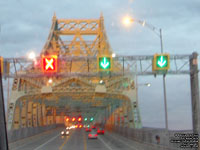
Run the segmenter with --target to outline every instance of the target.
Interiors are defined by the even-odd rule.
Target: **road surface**
[[[10,150],[143,150],[152,149],[148,146],[150,145],[145,145],[125,138],[120,136],[116,134],[107,133],[104,135],[100,135],[99,134],[98,139],[88,139],[87,137],[88,133],[83,129],[71,129],[70,131],[70,135],[68,136],[61,136],[60,132],[64,129],[62,128],[58,128],[53,130],[42,133],[38,135],[33,136],[13,143],[10,143],[9,146]]]

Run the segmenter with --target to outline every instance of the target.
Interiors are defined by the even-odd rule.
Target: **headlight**
[[[62,131],[61,134],[64,134],[64,131]]]
[[[69,131],[67,131],[66,134],[69,134]]]

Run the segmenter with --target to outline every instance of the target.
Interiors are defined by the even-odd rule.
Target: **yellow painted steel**
[[[17,106],[15,108],[14,118],[14,122],[13,127],[15,129],[19,129],[20,127],[20,108],[21,107]]]
[[[0,57],[0,60],[1,70],[0,70],[3,75],[4,72],[4,67],[3,63],[4,65],[3,61],[3,57]]]
[[[33,122],[32,117],[33,114],[32,109],[33,111],[32,105],[33,107],[33,102],[29,101],[28,104],[27,117],[28,121],[27,119],[27,125],[28,127],[32,127],[33,126]]]
[[[24,100],[22,102],[21,117],[21,127],[23,128],[27,127],[27,102],[28,101]]]
[[[32,113],[33,117],[33,127],[37,127],[38,125],[38,113],[37,108],[38,104],[37,103],[33,103],[32,110],[33,115]]]
[[[45,104],[42,104],[41,108],[42,106],[42,119],[43,117],[42,121],[43,121],[42,125],[45,126],[47,125],[47,121],[46,112],[46,108]]]
[[[55,104],[59,103],[60,97],[70,97],[75,102],[82,102],[85,104],[91,104],[91,106],[98,107],[106,106],[109,104],[109,100],[105,104],[102,100],[104,99],[113,99],[125,101],[130,101],[130,97],[122,93],[131,89],[135,89],[134,81],[130,77],[124,76],[116,77],[106,76],[108,77],[100,76],[91,78],[87,77],[59,77],[51,76],[53,77],[45,76],[47,77],[35,78],[14,78],[12,89],[12,94],[25,93],[21,97],[17,97],[15,101],[13,99],[12,104],[19,99],[22,101],[27,101],[27,127],[33,127],[47,125],[56,123],[56,106],[48,106],[48,102],[55,102]],[[113,51],[109,44],[104,25],[104,19],[102,14],[99,19],[57,19],[54,14],[52,21],[51,29],[47,40],[40,56],[46,55],[69,56],[94,56],[98,57],[103,56],[109,56],[112,62],[112,57]],[[88,60],[67,62],[60,60],[58,63],[57,73],[67,72],[76,73],[86,72],[90,70],[93,72],[98,72],[98,64],[97,60],[90,60],[88,68]],[[27,73],[42,73],[41,65],[35,66],[34,67],[30,65],[27,69]],[[109,71],[117,71],[122,70],[122,64],[116,61],[115,63],[111,63],[112,69]],[[99,83],[103,79],[106,92],[95,92],[96,88]],[[23,127],[25,123],[23,118],[24,116],[25,108],[22,106],[21,121]],[[116,118],[112,115],[110,124],[113,125]],[[19,122],[20,120],[17,114],[12,118]],[[15,128],[18,128],[20,124],[12,122]],[[66,109],[71,107],[69,104],[63,104]],[[64,122],[64,114],[59,120]],[[39,99],[46,103],[35,102]],[[52,113],[47,116],[49,109]],[[50,78],[52,79],[52,83],[48,83]],[[16,108],[15,112],[18,112],[20,108]],[[45,92],[44,88],[49,90],[49,92]],[[36,60],[39,62],[42,60]],[[101,100],[96,100],[97,99],[103,99]]]

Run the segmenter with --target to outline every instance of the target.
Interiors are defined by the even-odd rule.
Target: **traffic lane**
[[[84,130],[82,129],[72,129],[74,130],[73,133],[69,139],[65,141],[65,143],[59,147],[59,150],[87,150],[87,146],[84,139]]]
[[[104,142],[103,144],[102,142],[99,138],[95,139],[88,139],[88,136],[89,132],[85,132],[85,130],[83,129],[76,129],[72,135],[63,146],[64,147],[60,147],[59,150],[115,150],[113,149],[109,149]]]
[[[53,140],[52,140],[47,143],[45,143],[39,147],[33,150],[60,150],[64,149],[65,144],[67,143],[69,139],[73,136],[73,132],[75,131],[71,130],[69,131],[69,135],[61,135],[61,132],[59,132],[57,137]],[[66,149],[68,150],[68,148]]]
[[[106,143],[106,142],[103,141],[103,143],[101,137],[99,134],[97,139],[88,139],[88,136],[89,132],[84,132],[84,133],[86,140],[87,146],[87,150],[113,150],[111,149],[110,148]]]
[[[131,148],[126,145],[122,144],[118,141],[115,139],[108,137],[104,135],[100,135],[102,136],[99,136],[99,139],[102,143],[103,144],[108,148],[106,149],[113,150],[132,150]],[[132,149],[135,150],[137,149]]]
[[[63,129],[64,128],[56,128],[58,129],[54,129],[40,134],[29,137],[18,141],[17,142],[9,143],[9,146],[10,150],[22,150],[20,149],[26,150],[30,150],[28,149],[32,150],[37,147],[52,139],[53,140],[52,138],[56,138]]]

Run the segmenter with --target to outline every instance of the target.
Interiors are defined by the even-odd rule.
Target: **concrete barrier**
[[[192,130],[171,130],[167,131],[164,129],[150,128],[146,128],[136,129],[124,127],[118,127],[116,126],[112,129],[114,129],[114,132],[119,134],[123,136],[133,140],[136,141],[144,143],[160,145],[161,146],[172,148],[177,148],[177,150],[179,146],[178,144],[170,143],[170,139],[173,138],[175,133],[192,133]]]
[[[7,132],[8,138],[9,143],[15,142],[15,141],[23,139],[37,134],[53,129],[57,127],[60,127],[64,125],[47,125],[49,126],[33,127],[23,128],[15,130],[12,130]]]

